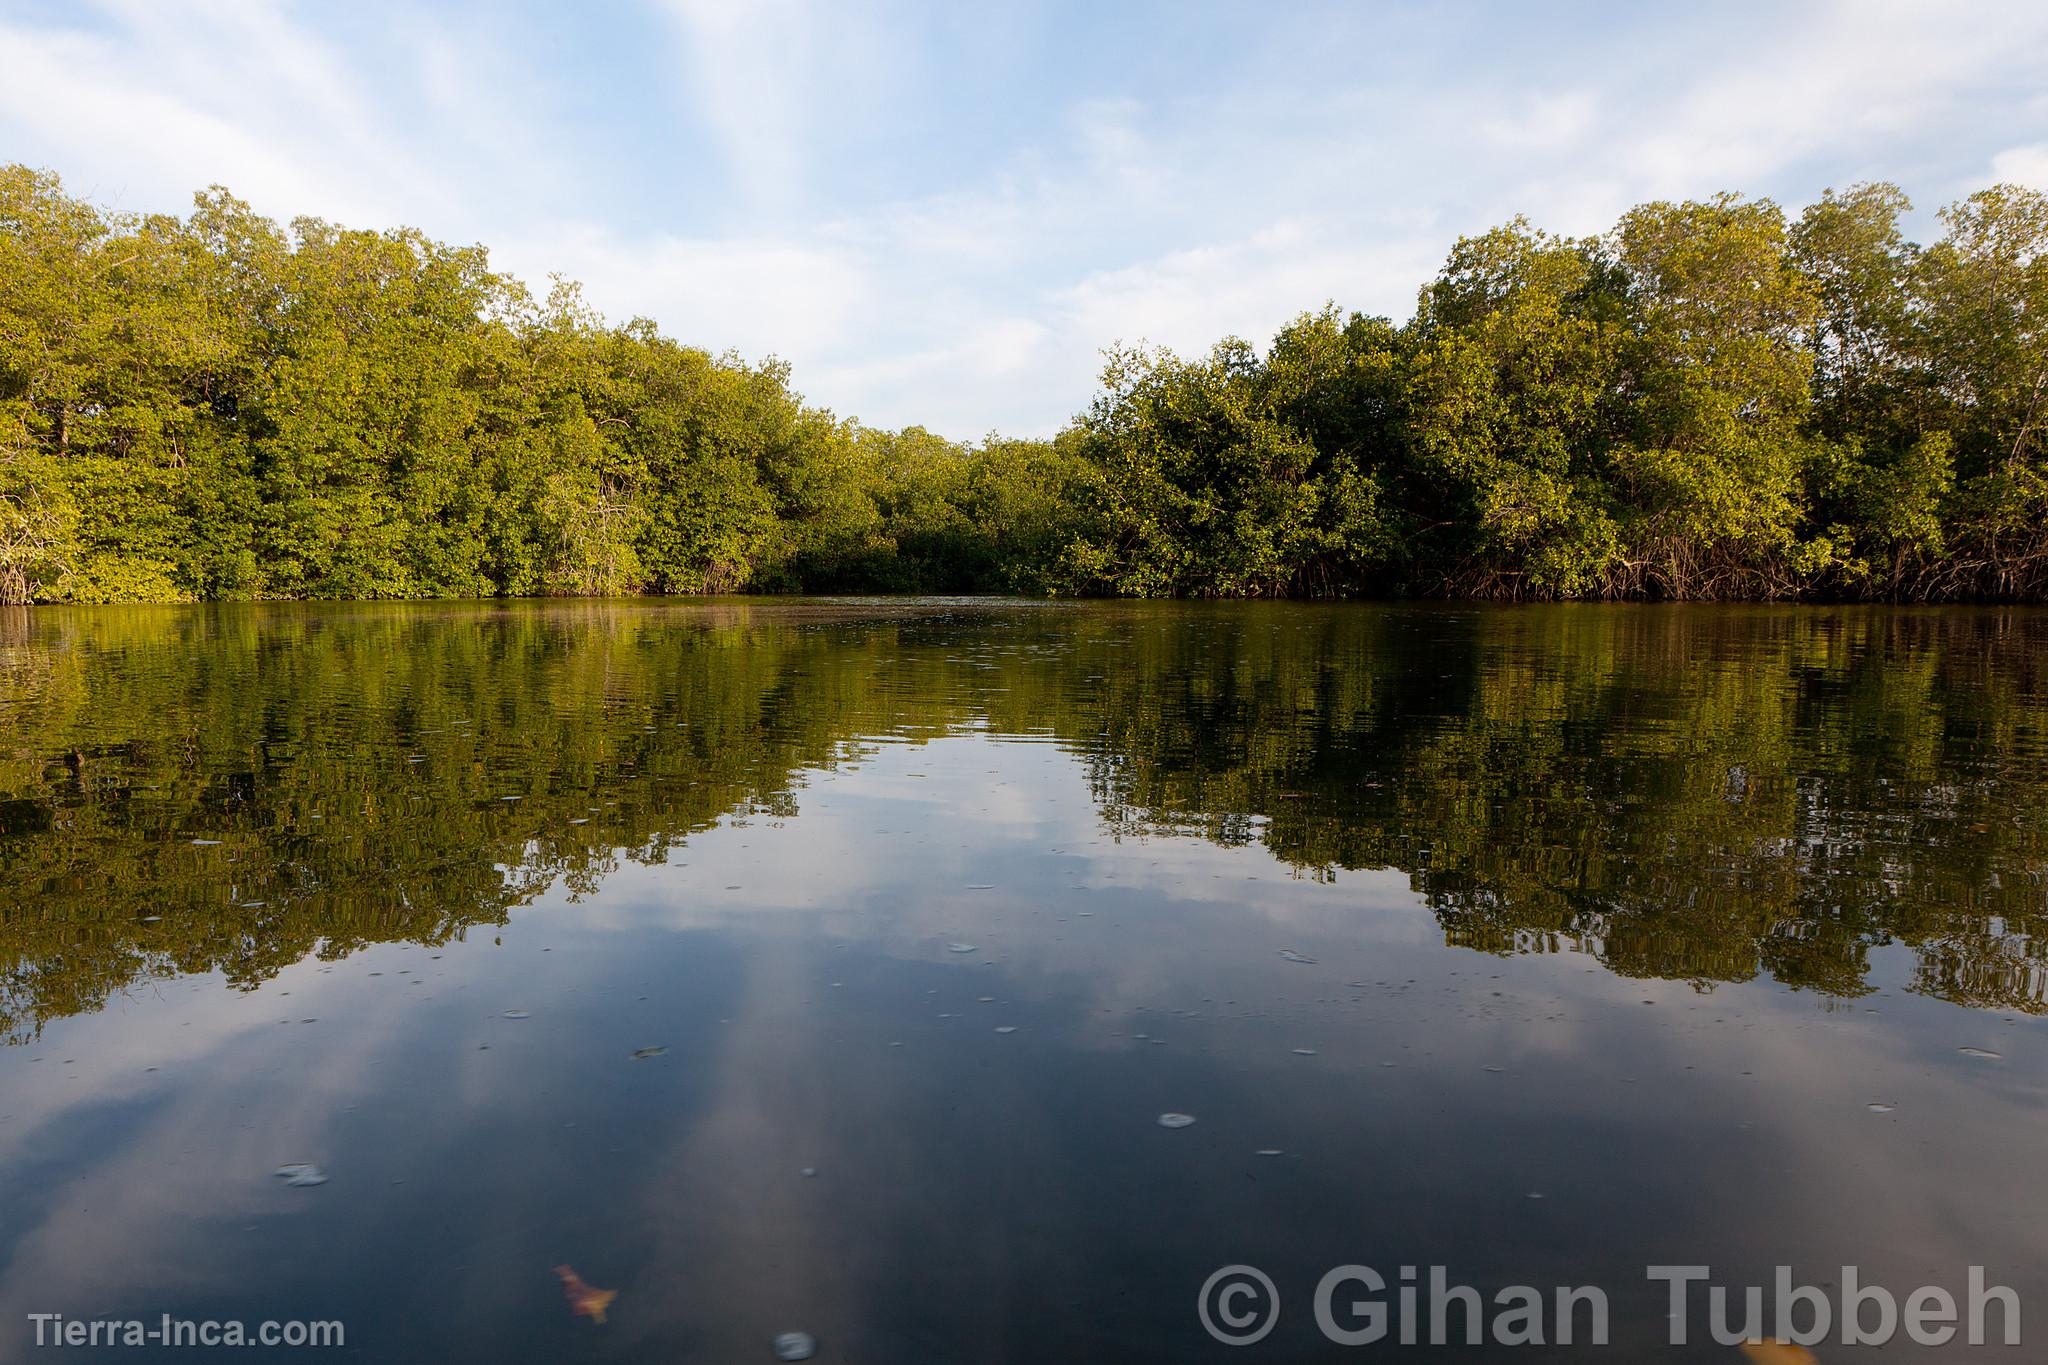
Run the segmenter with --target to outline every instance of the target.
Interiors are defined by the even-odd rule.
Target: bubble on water
[[[953,942],[946,945],[948,953],[965,954],[977,951],[977,945],[967,943]]]
[[[1886,1113],[1893,1112],[1897,1106],[1889,1103],[1879,1102],[1871,1102],[1866,1106],[1869,1111],[1875,1113]]]
[[[805,1167],[800,1169],[800,1175],[806,1178],[815,1178],[818,1174],[818,1169],[814,1167]]]
[[[1196,1121],[1195,1117],[1186,1113],[1174,1112],[1167,1112],[1159,1115],[1156,1121],[1159,1126],[1169,1129],[1181,1129],[1193,1125]]]
[[[273,1175],[284,1180],[287,1185],[295,1187],[311,1187],[327,1183],[328,1177],[318,1166],[310,1163],[287,1163],[276,1170]]]
[[[631,1054],[632,1060],[645,1060],[666,1055],[669,1050],[666,1046],[654,1045],[636,1049]]]
[[[502,1012],[502,1017],[513,1020],[524,1020],[530,1018],[530,1012],[523,1009],[507,1009]]]
[[[1961,1055],[1981,1059],[2002,1059],[2002,1054],[1991,1050],[1968,1046],[1964,1046],[1957,1049]]]
[[[1005,1025],[1003,1026],[998,1026],[993,1030],[999,1034],[1009,1034],[1017,1031],[1017,1026]]]
[[[984,890],[995,889],[995,884],[969,884],[966,889],[973,890]]]
[[[1254,1154],[1261,1157],[1278,1157],[1284,1154],[1283,1149],[1258,1149]]]
[[[809,1360],[815,1353],[817,1344],[815,1338],[805,1332],[789,1332],[778,1335],[774,1340],[773,1347],[777,1360],[787,1362]]]
[[[1295,963],[1312,965],[1316,962],[1315,958],[1292,949],[1283,949],[1278,951],[1278,956],[1287,961]]]

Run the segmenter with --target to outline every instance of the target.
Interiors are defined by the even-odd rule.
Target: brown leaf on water
[[[587,1283],[567,1264],[555,1267],[554,1271],[563,1283],[565,1297],[574,1315],[591,1317],[595,1323],[605,1323],[607,1309],[617,1296],[617,1291],[599,1289]]]
[[[1817,1357],[1803,1346],[1767,1339],[1745,1343],[1740,1347],[1746,1357],[1757,1365],[1818,1365]]]

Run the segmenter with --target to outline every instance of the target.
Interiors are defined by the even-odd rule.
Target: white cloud
[[[1992,161],[1992,178],[1996,181],[2022,184],[2038,190],[2048,191],[2048,142],[2011,148],[1997,154]]]
[[[1503,147],[1554,152],[1579,142],[1593,130],[1598,108],[1597,96],[1587,90],[1554,95],[1541,95],[1527,101],[1510,114],[1481,120],[1478,128],[1486,139]]]
[[[667,7],[678,23],[685,66],[683,91],[690,105],[718,133],[733,176],[756,203],[779,203],[793,195],[806,170],[803,145],[810,90],[801,76],[812,60],[813,14],[804,0],[767,0],[753,5],[727,0],[671,0]]]
[[[414,223],[443,238],[484,241],[498,263],[541,285],[552,270],[584,280],[590,300],[615,320],[643,313],[692,344],[788,359],[809,397],[882,426],[919,422],[952,435],[1050,431],[1089,400],[1102,346],[1143,339],[1198,351],[1228,332],[1258,340],[1324,299],[1401,318],[1453,239],[1522,212],[1558,232],[1597,233],[1634,201],[1738,189],[1796,205],[1831,183],[1896,178],[1929,209],[1986,178],[2048,179],[2048,8],[2018,3],[1979,6],[1966,24],[1931,2],[1757,8],[1711,21],[1659,11],[1565,35],[1570,63],[1527,61],[1504,8],[1493,28],[1303,11],[1245,38],[1214,17],[1182,25],[1172,59],[1083,61],[1122,35],[1082,20],[991,14],[1001,44],[968,43],[981,60],[1015,50],[1024,71],[946,69],[955,21],[797,1],[647,0],[654,27],[639,36],[639,83],[566,57],[515,15],[487,24],[399,10],[344,28],[316,7],[108,0],[68,17],[0,22],[0,146],[63,172],[73,189],[132,208],[179,209],[192,190],[219,180],[278,217],[307,213],[367,225]]]
[[[9,79],[0,82],[0,112],[11,129],[33,128],[49,151],[43,157],[78,191],[120,206],[177,207],[194,190],[216,181],[259,186],[280,201],[306,205],[326,203],[332,212],[372,213],[385,206],[318,164],[296,155],[271,128],[247,126],[230,116],[198,106],[136,73],[108,43],[88,36],[0,27],[0,48]]]
[[[818,158],[816,143],[835,125],[858,121],[870,114],[891,80],[900,79],[905,44],[891,41],[888,26],[871,13],[863,20],[845,7],[809,0],[659,0],[660,9],[671,21],[680,61],[675,95],[715,134],[725,165],[745,207],[755,214],[779,215],[799,209]]]
[[[2013,5],[1983,16],[1992,22],[1959,23],[1949,8],[1898,1],[1878,5],[1842,1],[1817,10],[1788,9],[1786,29],[1702,69],[1667,103],[1614,128],[1631,184],[1655,194],[1698,194],[1702,183],[1750,190],[1801,162],[1832,152],[1846,161],[1882,153],[1971,95],[1979,81],[2011,69],[2016,53],[2039,52],[2048,32],[2048,12]]]
[[[598,224],[553,225],[535,236],[492,248],[493,265],[529,280],[542,280],[552,271],[583,282],[588,298],[614,323],[642,314],[657,319],[665,331],[714,350],[734,349],[749,358],[814,356],[856,343],[862,319],[883,306],[876,281],[858,252],[825,244],[767,240],[695,239],[667,236],[629,238]]]
[[[1091,275],[1057,296],[1069,321],[1069,334],[1130,342],[1144,341],[1183,350],[1203,348],[1227,333],[1263,342],[1286,320],[1335,297],[1355,307],[1404,316],[1412,306],[1415,291],[1442,253],[1435,238],[1407,237],[1376,243],[1351,239],[1340,225],[1283,219],[1242,239],[1180,251],[1128,268]]]

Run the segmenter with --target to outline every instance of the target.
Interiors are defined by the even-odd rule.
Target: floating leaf
[[[2002,1059],[2002,1054],[1991,1050],[1968,1046],[1964,1046],[1957,1049],[1961,1055],[1974,1058],[1985,1059]]]
[[[286,1184],[293,1187],[312,1187],[327,1183],[328,1177],[318,1166],[310,1163],[287,1163],[276,1170],[273,1175],[285,1180]]]
[[[567,1264],[554,1267],[554,1272],[562,1281],[565,1297],[573,1314],[592,1318],[595,1323],[605,1323],[608,1308],[618,1295],[616,1291],[599,1289],[587,1283]]]
[[[1196,1121],[1195,1117],[1188,1114],[1176,1112],[1169,1112],[1160,1114],[1156,1121],[1160,1127],[1171,1129],[1180,1129],[1193,1125]]]
[[[633,1060],[645,1060],[666,1055],[669,1050],[666,1046],[657,1045],[639,1048],[633,1051],[631,1055]]]
[[[1745,1356],[1757,1365],[1817,1365],[1817,1356],[1802,1346],[1767,1339],[1743,1343],[1741,1349]]]
[[[523,1020],[530,1017],[529,1011],[522,1009],[508,1009],[502,1012],[502,1017],[513,1020]]]
[[[1313,965],[1317,960],[1313,957],[1291,949],[1281,949],[1278,954],[1281,958],[1290,962]]]
[[[947,944],[947,951],[957,954],[967,954],[977,951],[976,945],[966,943],[954,942]]]

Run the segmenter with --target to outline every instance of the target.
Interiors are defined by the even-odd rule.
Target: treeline
[[[802,403],[781,363],[750,364],[676,343],[643,320],[608,326],[562,281],[542,300],[490,268],[484,250],[300,219],[286,231],[215,188],[184,218],[109,213],[68,195],[52,174],[0,167],[0,601],[526,596],[747,591],[992,591],[1072,595],[1983,599],[2048,598],[2048,195],[2000,185],[1942,211],[1943,237],[1924,248],[1904,239],[1905,195],[1887,184],[1828,193],[1793,222],[1764,199],[1645,204],[1599,238],[1557,238],[1519,221],[1458,243],[1405,326],[1327,307],[1287,326],[1265,352],[1233,338],[1199,359],[1140,349],[1112,352],[1095,402],[1052,441],[948,442],[917,428],[881,432]]]

